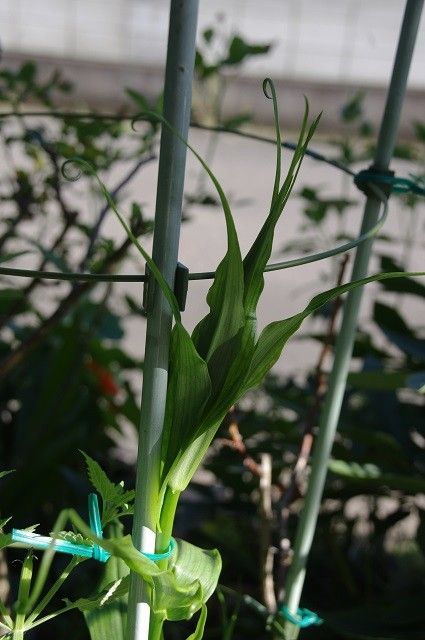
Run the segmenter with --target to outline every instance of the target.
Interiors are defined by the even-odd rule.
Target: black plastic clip
[[[189,269],[184,265],[178,262],[177,264],[174,281],[174,293],[176,297],[180,311],[184,311],[186,303],[188,289],[189,275]],[[145,271],[146,279],[144,283],[142,306],[144,313],[147,314],[152,305],[152,297],[153,287],[149,286],[151,279],[151,272],[147,263],[145,266]]]
[[[367,196],[376,197],[376,193],[370,188],[370,184],[376,184],[388,199],[392,190],[391,178],[395,177],[394,171],[387,169],[382,169],[377,166],[372,164],[368,169],[362,170],[355,175],[354,180],[355,185]]]
[[[188,290],[189,276],[189,270],[186,266],[179,262],[178,261],[176,269],[174,284],[174,291],[179,307],[179,311],[184,311],[186,304]]]

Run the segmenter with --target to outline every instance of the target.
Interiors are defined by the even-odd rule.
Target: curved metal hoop
[[[265,272],[281,270],[303,265],[318,261],[349,251],[375,235],[383,225],[388,215],[388,198],[384,192],[371,182],[368,186],[384,206],[382,214],[377,223],[372,229],[353,240],[337,247],[321,252],[290,260],[267,264]],[[4,267],[0,267],[0,275],[16,277],[25,277],[66,281],[95,282],[147,282],[148,276],[142,275],[124,274],[120,275],[104,273],[95,274],[91,273],[66,273],[50,271],[39,271],[24,269]],[[37,117],[44,116],[78,118],[86,118],[112,120],[122,120],[133,119],[133,116],[119,116],[113,115],[46,112],[39,112],[33,111],[22,115]],[[190,127],[213,132],[228,133],[260,142],[271,144],[276,144],[275,139],[221,127],[212,127],[191,123]],[[357,174],[338,161],[329,158],[313,150],[306,149],[305,155],[317,161],[323,162],[346,173],[354,178]],[[205,280],[214,278],[216,272],[194,272],[189,274],[189,280]],[[294,152],[296,145],[291,142],[282,142],[282,146]],[[0,115],[1,119],[15,114],[7,112]]]
[[[307,264],[326,259],[353,249],[377,234],[385,222],[388,214],[388,199],[384,192],[371,182],[369,186],[383,205],[383,211],[375,226],[367,232],[350,241],[332,249],[290,260],[269,264],[265,267],[265,272],[277,271]],[[97,274],[89,273],[66,273],[50,271],[37,271],[26,269],[0,267],[0,275],[19,277],[25,277],[66,281],[95,282],[146,282],[148,278],[146,275],[126,274],[113,274],[101,273]],[[193,272],[188,275],[189,280],[205,280],[214,278],[216,272]]]

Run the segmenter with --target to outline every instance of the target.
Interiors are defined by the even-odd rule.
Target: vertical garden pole
[[[349,293],[345,303],[342,323],[336,344],[334,362],[329,381],[329,388],[324,404],[319,423],[319,431],[313,454],[308,488],[297,532],[293,558],[286,586],[286,604],[291,614],[295,614],[298,608],[303,586],[307,561],[315,530],[326,477],[327,468],[336,429],[338,424],[352,352],[362,292],[361,287]],[[407,0],[399,41],[376,149],[374,164],[377,170],[385,172],[388,168],[393,154],[412,56],[424,0]],[[373,242],[371,238],[359,246],[357,250],[352,275],[353,280],[366,277]],[[377,197],[369,194],[365,207],[361,233],[365,233],[375,225],[378,219],[381,202]],[[297,638],[299,630],[288,622],[287,627],[287,638]]]
[[[146,552],[154,552],[155,546],[160,465],[161,441],[167,388],[169,343],[172,321],[171,310],[160,289],[151,277],[149,284],[149,306],[147,314],[147,326],[136,485],[135,509],[132,536],[135,547]],[[177,262],[186,157],[186,145],[166,127],[162,126],[153,245],[153,258],[168,283],[173,287]],[[171,0],[166,68],[164,90],[164,117],[183,139],[187,138],[190,119],[192,80],[194,66],[197,19],[199,0]],[[150,597],[149,589],[137,575],[132,572],[128,608],[128,640],[145,640],[149,637]]]

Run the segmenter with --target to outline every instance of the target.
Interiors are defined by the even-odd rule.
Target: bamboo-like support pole
[[[136,484],[135,510],[132,535],[134,544],[139,550],[152,553],[155,549],[161,444],[168,376],[169,343],[172,320],[171,310],[160,289],[151,278],[147,319],[147,328]],[[167,128],[163,126],[161,138],[153,247],[153,258],[168,283],[173,287],[178,253],[186,156],[186,145]],[[166,69],[164,91],[164,117],[181,137],[186,140],[189,128],[198,8],[199,0],[171,0]],[[149,636],[150,611],[149,606],[150,594],[146,584],[136,574],[132,573],[128,609],[128,640],[147,640]]]
[[[328,463],[335,434],[338,424],[354,342],[358,316],[362,295],[362,289],[358,288],[349,293],[345,302],[343,318],[335,349],[334,363],[329,381],[329,388],[324,404],[319,423],[319,431],[312,459],[312,465],[308,488],[297,532],[292,563],[288,575],[285,600],[290,613],[294,615],[298,609],[305,577],[306,566],[316,527],[326,476]],[[380,129],[374,161],[376,169],[384,172],[388,169],[394,150],[407,81],[423,5],[423,0],[407,0],[385,108]],[[369,239],[362,243],[357,250],[352,275],[352,280],[363,278],[367,275],[373,240]],[[381,202],[374,194],[367,197],[361,230],[362,234],[372,228],[378,219]],[[287,640],[298,638],[299,628],[288,621],[285,628]]]

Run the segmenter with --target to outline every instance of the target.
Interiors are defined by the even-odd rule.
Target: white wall
[[[220,12],[228,17],[224,27],[228,32],[237,31],[249,39],[275,42],[275,46],[271,55],[250,62],[244,71],[247,75],[280,77],[366,84],[385,84],[389,74],[404,6],[404,0],[200,0],[200,30],[211,24]],[[26,52],[81,59],[162,65],[165,54],[169,0],[0,0],[0,37],[3,49],[7,52]],[[410,78],[410,87],[425,88],[425,30],[423,21],[420,31]]]

